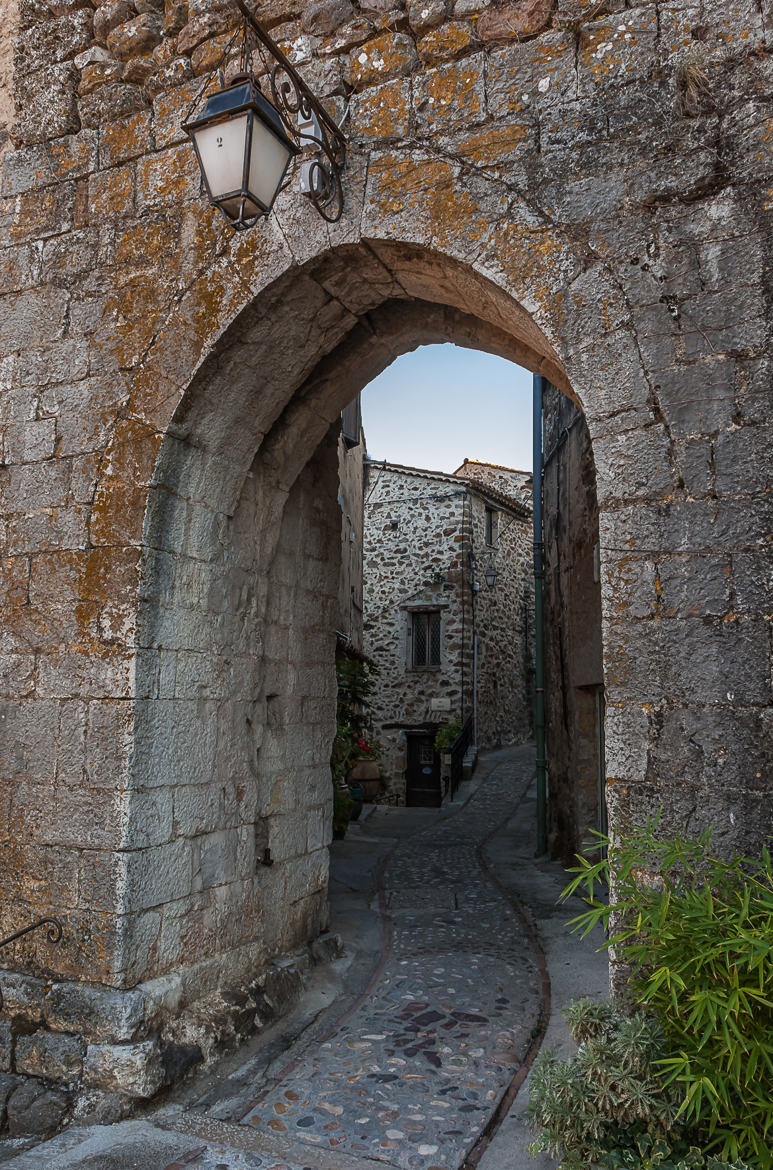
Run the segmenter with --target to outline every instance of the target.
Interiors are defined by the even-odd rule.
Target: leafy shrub
[[[599,837],[599,844],[608,854],[593,862],[582,857],[564,896],[585,888],[590,908],[572,922],[585,934],[599,921],[615,931],[608,944],[622,949],[624,959],[632,964],[631,992],[634,1000],[654,1012],[662,1026],[666,1048],[658,1066],[680,1099],[680,1123],[691,1129],[703,1147],[727,1159],[747,1159],[762,1170],[773,1168],[773,870],[767,849],[758,861],[737,857],[725,860],[712,855],[710,831],[693,841],[679,835],[670,840],[659,840],[655,821],[623,840]],[[610,903],[597,896],[612,879]]]
[[[337,714],[336,731],[331,753],[331,773],[334,794],[333,827],[337,834],[345,832],[355,806],[346,786],[346,779],[351,769],[358,760],[364,758],[375,760],[381,756],[381,746],[374,738],[364,738],[370,728],[369,709],[376,668],[368,662],[352,658],[338,660],[336,668],[337,684]]]
[[[434,742],[434,750],[439,756],[449,752],[462,730],[462,724],[456,720],[452,722],[445,723],[440,726],[436,734]]]
[[[748,1170],[741,1161],[730,1165],[704,1154],[684,1139],[678,1127],[679,1094],[667,1085],[659,1065],[665,1053],[664,1039],[656,1021],[640,1012],[627,1016],[612,1004],[584,999],[572,1003],[564,1012],[571,1034],[580,1046],[574,1059],[562,1061],[552,1051],[539,1054],[530,1079],[530,1102],[525,1115],[528,1122],[542,1133],[529,1149],[533,1155],[543,1150],[561,1159],[560,1170],[652,1170],[656,1167],[665,1170]]]

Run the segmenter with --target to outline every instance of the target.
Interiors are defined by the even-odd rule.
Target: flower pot
[[[367,780],[378,780],[380,774],[378,765],[374,760],[362,760],[356,761],[349,773],[349,779],[356,782]]]
[[[382,785],[380,779],[364,779],[360,782],[365,801],[371,803],[376,801],[382,792]]]

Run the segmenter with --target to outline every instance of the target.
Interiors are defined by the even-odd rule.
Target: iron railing
[[[48,926],[48,940],[52,943],[57,943],[61,940],[63,931],[61,922],[56,917],[45,917],[22,929],[0,941],[0,948],[7,946],[43,926]],[[0,1013],[3,1009],[4,1003],[2,989],[0,986]]]
[[[469,715],[465,722],[460,733],[451,747],[450,794],[452,800],[462,779],[464,758],[472,742],[473,736],[473,716]]]

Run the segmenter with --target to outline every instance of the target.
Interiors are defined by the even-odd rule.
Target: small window
[[[411,663],[413,667],[439,667],[441,662],[441,616],[439,610],[411,613],[411,640],[412,644]]]
[[[498,514],[496,510],[486,506],[484,520],[484,540],[486,545],[492,546],[496,544],[497,534],[497,520]]]

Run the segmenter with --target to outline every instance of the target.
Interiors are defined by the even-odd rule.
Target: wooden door
[[[440,761],[434,750],[434,738],[431,734],[422,735],[414,734],[408,736],[406,784],[406,805],[414,807],[441,807]]]

